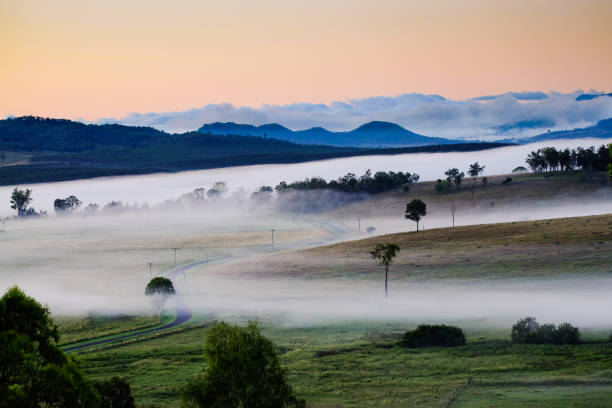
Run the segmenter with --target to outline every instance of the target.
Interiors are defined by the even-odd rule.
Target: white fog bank
[[[233,167],[194,171],[133,176],[123,176],[61,182],[20,185],[33,189],[33,206],[38,210],[52,211],[55,198],[76,195],[84,204],[95,203],[102,205],[113,200],[128,203],[146,203],[153,205],[177,197],[198,187],[210,188],[216,181],[225,181],[231,190],[245,189],[249,193],[263,185],[275,186],[281,181],[291,182],[317,176],[322,177],[328,180],[337,178],[350,172],[360,175],[369,169],[373,171],[406,171],[419,174],[421,181],[435,180],[442,177],[447,168],[456,167],[465,172],[470,164],[477,161],[486,166],[485,175],[503,174],[510,173],[516,166],[525,166],[525,158],[529,152],[548,146],[575,148],[579,146],[585,147],[611,143],[612,139],[581,139],[577,140],[561,140],[506,147],[473,152],[437,153],[425,153],[353,157],[293,164],[277,164]],[[13,186],[0,187],[0,217],[14,214],[8,204]]]

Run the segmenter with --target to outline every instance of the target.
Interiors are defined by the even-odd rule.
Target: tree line
[[[558,150],[554,147],[545,147],[529,153],[525,161],[533,172],[565,171],[574,170],[603,171],[607,171],[610,161],[610,152],[608,147],[602,145],[598,148],[591,146],[587,148],[579,147],[572,149],[567,148]]]
[[[289,184],[282,180],[273,190],[282,193],[291,190],[306,190],[329,189],[342,192],[353,193],[364,193],[375,194],[380,193],[401,187],[407,192],[411,184],[416,183],[419,179],[419,175],[408,172],[379,171],[373,174],[369,168],[360,178],[353,173],[348,173],[344,176],[328,182],[323,178],[319,177],[307,178],[301,181],[296,181]]]

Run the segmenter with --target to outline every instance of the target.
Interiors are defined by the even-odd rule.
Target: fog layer
[[[369,156],[338,159],[291,164],[246,166],[165,174],[113,177],[53,183],[45,183],[20,186],[32,188],[33,192],[33,205],[37,210],[53,210],[53,202],[56,198],[76,195],[84,204],[95,203],[102,205],[112,200],[118,200],[128,203],[146,203],[153,205],[178,196],[199,187],[208,187],[218,181],[225,181],[231,190],[245,189],[249,193],[263,185],[274,186],[283,180],[289,182],[317,176],[333,180],[348,173],[362,174],[368,169],[374,171],[406,171],[419,174],[421,181],[435,180],[442,177],[448,168],[456,167],[465,172],[471,163],[478,161],[486,166],[485,175],[510,173],[516,166],[526,166],[525,159],[529,152],[547,146],[555,146],[559,148],[598,145],[612,142],[612,140],[592,139],[563,140],[507,147],[474,152],[405,154],[389,156]],[[8,204],[12,186],[0,187],[0,218],[13,213]]]

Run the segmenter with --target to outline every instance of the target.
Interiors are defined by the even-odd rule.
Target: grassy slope
[[[605,275],[612,272],[612,215],[608,215],[455,227],[386,235],[321,247],[293,253],[285,253],[234,264],[232,269],[246,276],[284,276],[318,278],[348,278],[379,279],[380,272],[375,261],[370,258],[369,251],[377,242],[396,242],[402,248],[391,269],[390,280],[466,279],[476,278],[548,277],[586,274],[591,275]]]
[[[329,213],[339,218],[341,211],[346,216],[366,218],[386,216],[393,216],[402,219],[407,201],[417,197],[427,203],[428,213],[442,212],[449,215],[450,205],[456,205],[458,221],[463,213],[490,209],[492,205],[496,207],[512,207],[517,205],[534,204],[545,205],[560,200],[593,200],[594,194],[605,192],[609,198],[612,191],[612,182],[606,173],[594,173],[588,177],[579,172],[545,174],[517,174],[489,176],[487,185],[482,185],[480,177],[474,182],[471,178],[465,179],[462,186],[458,191],[442,194],[435,192],[433,182],[421,182],[412,186],[409,192],[405,193],[398,190],[374,196],[367,200],[353,203]],[[500,184],[508,176],[514,180],[508,185]],[[427,216],[422,221],[427,224]]]

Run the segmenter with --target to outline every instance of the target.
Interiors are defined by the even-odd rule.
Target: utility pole
[[[174,252],[174,265],[176,268],[177,262],[177,248],[172,248]]]
[[[453,205],[451,205],[450,209],[452,217],[452,225],[454,228],[455,224],[455,215],[456,207]]]
[[[148,266],[150,274],[151,279],[152,277],[152,263],[150,262],[149,261]]]
[[[358,217],[358,231],[360,232],[361,231],[360,226],[360,217]]]
[[[274,231],[275,233],[276,229],[270,229],[271,233],[271,241],[273,247],[274,245]]]

